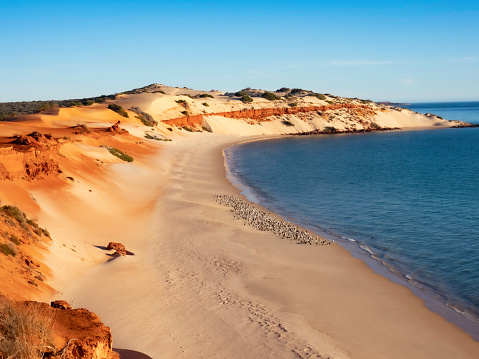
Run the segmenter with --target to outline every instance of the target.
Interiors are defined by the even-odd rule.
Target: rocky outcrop
[[[120,121],[117,122],[105,131],[113,134],[117,133],[122,134],[128,133],[128,131],[124,129],[120,128]]]
[[[109,250],[114,250],[116,251],[115,254],[117,253],[118,255],[125,256],[127,255],[127,252],[125,247],[123,244],[115,242],[110,242],[107,247],[106,249]]]
[[[263,121],[272,116],[289,115],[300,113],[318,112],[321,113],[327,111],[332,111],[341,109],[360,110],[367,112],[375,112],[371,107],[365,105],[361,105],[341,103],[342,104],[337,104],[318,106],[292,107],[276,108],[249,109],[245,110],[225,112],[211,113],[199,115],[188,116],[162,121],[167,124],[182,127],[186,126],[201,125],[204,116],[219,116],[227,118],[246,119],[252,119],[256,121]]]
[[[94,313],[82,308],[73,310],[67,301],[53,301],[50,307],[47,303],[33,301],[17,302],[11,302],[10,307],[18,312],[17,319],[21,325],[21,318],[34,316],[37,321],[49,326],[48,334],[46,331],[45,336],[41,342],[42,348],[38,347],[44,358],[81,359],[111,359],[120,357],[112,351],[112,336],[110,328],[104,325],[98,316]],[[34,340],[31,345],[36,345]]]

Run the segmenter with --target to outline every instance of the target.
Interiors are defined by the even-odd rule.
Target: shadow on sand
[[[121,359],[153,359],[151,357],[140,352],[124,349],[113,348],[113,351],[119,354]]]

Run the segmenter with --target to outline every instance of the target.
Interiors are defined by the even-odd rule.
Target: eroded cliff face
[[[359,114],[363,114],[367,113],[373,116],[377,113],[371,107],[363,105],[347,104],[342,103],[340,104],[336,104],[320,106],[288,107],[253,109],[243,110],[239,111],[221,112],[187,116],[177,118],[163,121],[166,124],[180,127],[189,126],[201,125],[205,116],[217,116],[236,119],[249,119],[260,122],[268,120],[269,117],[285,115],[290,115],[315,112],[320,116],[324,116],[325,112],[344,109],[351,110]]]
[[[39,179],[52,173],[59,171],[58,162],[54,159],[58,154],[58,149],[61,143],[60,139],[56,139],[49,135],[43,135],[38,132],[34,132],[25,136],[17,136],[2,138],[0,145],[0,180],[12,180],[17,178],[21,178],[29,180]]]
[[[103,324],[98,316],[84,308],[74,309],[65,301],[54,301],[49,305],[43,302],[30,301],[16,302],[0,296],[0,358],[27,358],[32,359],[41,358],[76,359],[118,359],[119,355],[113,352],[112,345],[112,336],[110,328]]]

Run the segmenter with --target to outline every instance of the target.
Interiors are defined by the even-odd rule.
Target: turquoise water
[[[455,308],[470,319],[479,318],[479,127],[422,131],[290,137],[274,140],[254,142],[236,146],[227,152],[227,159],[232,173],[248,187],[256,201],[292,221],[322,233],[326,232],[341,242],[352,244],[388,267],[398,277]],[[479,123],[479,102],[457,107],[452,104],[422,104],[408,107],[418,112],[431,112],[447,118]]]

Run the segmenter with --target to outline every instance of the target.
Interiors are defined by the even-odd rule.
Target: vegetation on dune
[[[253,99],[248,95],[245,95],[241,96],[240,100],[244,103],[248,103],[253,102]]]
[[[164,141],[168,142],[173,140],[169,138],[160,134],[153,133],[149,132],[148,132],[146,133],[145,134],[145,138],[160,141]]]
[[[283,119],[282,122],[284,125],[289,126],[294,126],[294,124],[290,121],[286,119]]]
[[[27,218],[26,214],[17,207],[12,205],[5,205],[0,208],[0,213],[4,216],[10,217],[16,220],[21,226],[24,230],[31,231],[35,233],[39,236],[43,235],[49,237],[50,237],[49,232],[45,229],[40,227],[36,222],[32,220]],[[12,243],[13,241],[16,245],[16,241],[12,238]]]
[[[79,106],[89,106],[95,103],[102,103],[108,100],[115,100],[117,95],[102,95],[97,97],[78,99],[39,101],[6,102],[0,104],[0,120],[4,120],[12,116],[30,114],[38,113],[55,108],[63,108]]]
[[[111,154],[117,157],[126,162],[133,162],[133,158],[129,155],[113,147],[109,146],[105,146]]]
[[[212,98],[213,100],[214,96],[213,95],[204,93],[205,94],[198,95],[199,98]]]
[[[0,244],[0,252],[7,256],[10,255],[12,256],[16,256],[17,252],[17,251],[14,244],[12,243],[7,243],[9,244],[4,243],[2,244]]]
[[[291,94],[298,94],[304,92],[305,92],[305,90],[298,88],[294,88],[291,90]]]
[[[276,90],[276,92],[290,92],[291,90],[291,89],[286,87],[282,87],[282,88]]]
[[[151,115],[143,111],[138,107],[131,107],[129,110],[137,114],[139,116],[136,116],[137,118],[141,120],[141,121],[144,125],[152,127],[158,125],[158,123],[156,120],[155,121]]]
[[[204,105],[202,106],[209,107],[209,104],[206,102],[201,103]]]
[[[186,111],[181,111],[181,113],[185,116],[190,116],[190,113],[189,112],[185,110]]]
[[[315,92],[311,93],[311,95],[316,97],[317,98],[321,100],[326,100],[326,96],[322,94],[318,93],[313,93]]]
[[[372,126],[370,127],[377,130],[382,128],[381,127],[380,125],[379,125],[375,122],[371,122],[370,126]]]
[[[189,132],[193,132],[193,131],[190,127],[184,126],[183,125],[182,129]]]
[[[113,104],[108,105],[108,108],[122,116],[126,118],[129,118],[129,116],[127,112],[123,109],[123,107],[117,104],[113,103]]]
[[[269,92],[264,92],[262,95],[262,97],[270,101],[276,100],[280,100],[282,98],[278,96],[273,93]]]
[[[53,335],[51,331],[52,318],[41,313],[41,309],[32,304],[24,307],[2,297],[0,300],[0,353],[2,358],[24,358],[35,359],[43,358],[45,353],[54,351],[54,344]]]
[[[326,133],[336,133],[337,131],[338,130],[334,127],[332,126],[328,126],[324,128],[323,132]]]
[[[289,103],[289,106],[292,107],[297,107],[298,105],[298,103],[297,102],[296,102]]]

